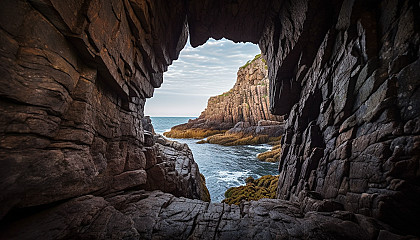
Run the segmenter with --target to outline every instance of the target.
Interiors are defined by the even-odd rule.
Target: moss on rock
[[[169,132],[165,132],[163,135],[166,137],[173,138],[185,138],[202,139],[216,134],[220,134],[225,132],[227,130],[221,130],[201,129],[197,128],[189,129],[176,129],[172,128]]]
[[[251,135],[247,135],[239,133],[226,133],[222,134],[218,134],[210,136],[205,140],[200,141],[199,143],[206,143],[217,144],[226,146],[247,145],[254,145],[266,143],[274,141],[277,141],[278,137],[270,137],[267,135],[256,135],[258,136]]]
[[[281,145],[279,144],[274,146],[273,146],[271,150],[258,154],[257,157],[260,161],[273,162],[277,162],[281,154]]]
[[[254,58],[255,59],[249,60],[244,64],[244,65],[239,68],[240,69],[246,68],[247,66],[253,62],[261,57],[261,54],[257,54]],[[266,63],[266,62],[264,58],[262,58],[262,60],[264,63],[265,65]]]
[[[201,193],[200,192],[201,197],[201,200],[208,202],[210,202],[211,198],[210,199],[210,194],[206,185],[206,181],[204,175],[200,173]]]
[[[276,192],[278,184],[278,175],[272,176],[274,175],[267,175],[257,179],[253,179],[252,177],[248,177],[246,181],[246,186],[233,187],[229,188],[225,193],[225,199],[221,202],[229,204],[234,204],[239,205],[243,200],[245,201],[258,200],[264,198],[270,198],[274,199],[276,195]]]

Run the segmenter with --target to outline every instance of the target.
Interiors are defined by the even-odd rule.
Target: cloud
[[[218,40],[210,39],[203,45],[193,49],[188,42],[181,52],[178,60],[174,61],[173,63],[164,74],[164,81],[161,88],[155,90],[154,98],[147,100],[145,112],[149,115],[156,116],[168,116],[172,114],[175,116],[198,116],[206,106],[207,100],[210,96],[218,95],[229,90],[234,85],[239,67],[243,65],[249,60],[254,58],[254,56],[260,53],[258,46],[250,43],[233,43],[232,41],[224,39]],[[177,108],[177,112],[172,110]]]

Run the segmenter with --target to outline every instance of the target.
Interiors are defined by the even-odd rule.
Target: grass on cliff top
[[[278,184],[278,175],[273,176],[271,175],[267,175],[257,179],[253,179],[251,176],[246,179],[246,186],[233,187],[229,188],[225,193],[225,199],[221,202],[229,204],[234,204],[239,205],[243,201],[260,200],[258,199],[269,198],[274,199],[276,196],[276,192]]]
[[[246,67],[251,63],[257,59],[261,57],[261,54],[257,54],[254,58],[255,59],[249,60],[245,63],[246,64],[242,66],[238,69],[242,69]],[[265,62],[265,60],[263,59],[264,64]]]
[[[225,97],[230,95],[233,91],[231,88],[230,90],[219,95],[217,96],[220,97]]]

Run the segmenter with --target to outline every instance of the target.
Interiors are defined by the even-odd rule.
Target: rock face
[[[154,160],[145,155],[143,129],[141,123],[145,98],[152,96],[154,87],[160,86],[163,72],[177,55],[186,41],[185,10],[178,5],[183,1],[151,1],[146,4],[142,1],[41,1],[5,0],[1,4],[0,97],[0,126],[1,130],[0,157],[2,164],[0,172],[1,203],[0,218],[11,209],[41,205],[93,192],[111,192],[144,184],[147,179],[146,166]]]
[[[322,1],[291,1],[288,10],[284,9],[265,32],[260,42],[260,47],[266,56],[269,68],[271,109],[276,114],[287,114],[286,133],[282,141],[282,152],[279,168],[280,172],[278,198],[309,204],[309,192],[315,192],[323,199],[332,200],[342,204],[346,210],[380,219],[403,231],[419,235],[418,220],[420,213],[420,115],[420,60],[419,3],[410,1],[381,1],[375,2],[353,1],[333,2],[329,5]]]
[[[257,125],[258,121],[263,120],[281,121],[282,117],[272,115],[269,111],[269,84],[267,67],[265,61],[261,55],[257,55],[251,62],[249,62],[238,70],[237,75],[237,80],[232,89],[220,95],[209,98],[207,106],[198,119],[205,119],[218,125],[223,124],[227,129],[232,128],[237,122],[248,122],[253,126]]]
[[[277,137],[283,134],[283,117],[272,115],[269,111],[269,84],[267,67],[265,61],[261,55],[257,55],[254,59],[249,61],[238,70],[236,82],[232,89],[220,95],[209,98],[208,103],[206,108],[197,119],[191,120],[187,123],[173,127],[170,132],[165,133],[165,136],[177,138],[202,138],[229,130],[226,134],[244,134],[248,136],[266,135],[270,137]]]
[[[77,198],[38,213],[31,217],[39,221],[26,226],[31,219],[16,222],[1,231],[0,235],[1,239],[66,239],[70,238],[83,239],[283,239],[362,239],[403,239],[397,235],[391,233],[386,225],[382,226],[372,218],[361,215],[343,211],[329,212],[312,212],[303,214],[297,205],[277,199],[263,199],[257,202],[245,202],[239,206],[220,203],[209,203],[197,200],[182,198],[177,198],[172,195],[158,191],[151,192],[139,191],[133,191],[101,197],[89,195]]]
[[[418,1],[406,0],[364,1],[360,0],[323,1],[319,0],[244,0],[240,1],[156,0],[2,0],[0,10],[0,200],[1,238],[32,239],[91,238],[108,239],[135,238],[254,238],[397,239],[396,233],[419,235],[418,220],[420,213],[420,95],[419,24],[420,8]],[[175,197],[168,193],[145,191],[157,188],[179,195],[179,189],[189,189],[188,197],[201,195],[200,185],[193,164],[186,164],[188,151],[173,153],[182,147],[162,141],[157,150],[152,132],[142,123],[144,102],[162,82],[163,74],[185,44],[189,30],[192,46],[201,45],[210,37],[258,43],[267,61],[268,68],[270,109],[273,114],[287,114],[286,129],[279,166],[280,178],[277,199],[246,203],[239,206],[231,206]],[[156,170],[160,171],[165,180],[176,181],[172,183],[152,182]],[[184,166],[192,171],[185,175]],[[174,161],[171,156],[181,156]]]
[[[203,177],[200,173],[197,163],[195,163],[192,153],[187,144],[182,144],[175,141],[166,140],[163,136],[157,135],[155,137],[156,144],[153,146],[154,154],[156,154],[156,163],[149,166],[146,165],[146,169],[148,180],[143,188],[147,190],[161,190],[172,194],[179,197],[185,197],[210,201],[210,196],[205,184]]]

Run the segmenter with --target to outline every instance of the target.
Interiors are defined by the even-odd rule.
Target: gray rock
[[[389,228],[382,226],[372,218],[341,211],[335,211],[327,213],[311,212],[303,215],[299,207],[288,202],[276,199],[263,199],[259,201],[244,202],[240,206],[206,202],[184,198],[177,198],[172,195],[158,191],[149,192],[143,191],[131,191],[103,197],[83,196],[32,215],[22,221],[15,221],[1,230],[0,237],[10,239],[25,239],[37,237],[44,239],[63,239],[74,238],[89,239],[93,238],[108,239],[209,239],[275,239],[279,238],[296,239],[376,239],[378,232],[381,239],[389,239],[391,236],[398,239],[404,237],[390,232]]]
[[[151,164],[146,167],[147,177],[147,181],[142,187],[148,190],[161,190],[165,192],[171,193],[181,198],[181,196],[195,199],[200,199],[210,201],[208,191],[205,185],[204,178],[201,177],[197,163],[195,162],[191,151],[187,144],[183,144],[178,142],[169,140],[160,135],[155,135],[153,140],[157,143],[153,148],[149,150],[155,152],[157,161]]]

